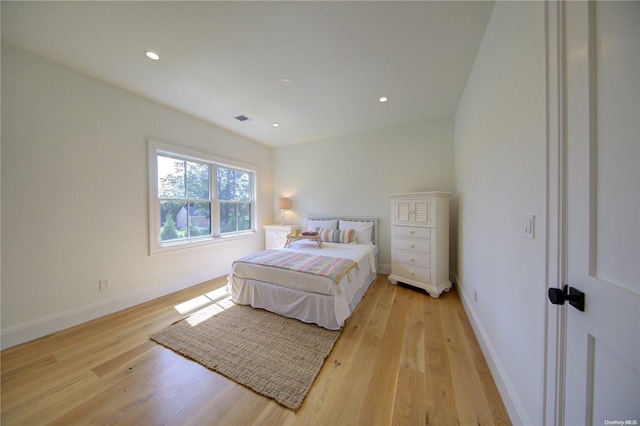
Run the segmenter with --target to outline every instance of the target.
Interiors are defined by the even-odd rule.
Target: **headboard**
[[[373,222],[372,240],[373,244],[377,245],[379,240],[378,237],[378,218],[368,217],[342,216],[331,216],[327,215],[319,216],[309,215],[307,219],[316,220],[336,220],[340,220],[358,222]]]

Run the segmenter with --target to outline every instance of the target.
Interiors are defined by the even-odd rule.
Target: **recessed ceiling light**
[[[276,128],[280,126],[279,125],[278,123],[273,123],[272,126]]]
[[[291,86],[293,84],[293,80],[289,78],[283,78],[281,81],[283,85],[287,86]]]
[[[381,97],[380,99],[379,97],[379,102],[383,103],[388,101],[388,98],[386,97]]]
[[[152,51],[148,51],[144,53],[146,54],[146,56],[150,59],[156,61],[158,61],[160,58],[158,54]]]

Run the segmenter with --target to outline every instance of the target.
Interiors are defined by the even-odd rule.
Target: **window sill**
[[[194,239],[187,241],[166,242],[151,248],[150,253],[152,255],[165,253],[188,249],[192,249],[210,246],[228,242],[255,238],[259,238],[259,233],[255,231],[247,231],[249,232],[236,233],[228,235],[213,237],[209,237]]]

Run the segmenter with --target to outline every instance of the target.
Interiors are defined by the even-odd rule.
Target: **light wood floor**
[[[169,325],[184,316],[175,309],[176,305],[225,285],[225,279],[221,278],[1,352],[1,425],[78,424],[187,425],[230,424],[323,425],[450,424],[473,425],[511,424],[508,416],[456,292],[452,291],[435,300],[417,290],[389,284],[385,275],[380,275],[350,319],[302,406],[298,414],[148,340],[148,335]]]

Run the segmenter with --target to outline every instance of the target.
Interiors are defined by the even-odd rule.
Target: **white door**
[[[602,2],[566,2],[566,93],[566,204],[564,252],[566,256],[561,263],[564,283],[585,293],[585,308],[584,313],[566,304],[561,308],[565,326],[564,393],[557,396],[564,402],[564,414],[558,419],[568,425],[640,425],[640,2]]]

